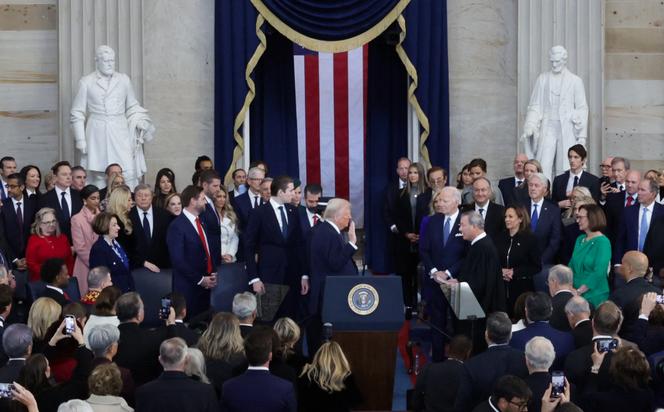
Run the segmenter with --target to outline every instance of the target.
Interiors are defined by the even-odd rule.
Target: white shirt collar
[[[265,371],[269,371],[269,369],[268,367],[260,366],[248,366],[247,370],[256,370]]]
[[[22,207],[25,205],[25,196],[24,196],[20,199],[22,200],[17,200],[12,197],[12,199],[11,197],[14,207],[14,209],[16,209],[17,203],[20,202]]]
[[[50,285],[47,284],[46,287],[47,288],[54,290],[64,295],[64,293],[63,289]]]
[[[593,335],[592,341],[593,341],[601,339],[613,339],[613,336],[607,335],[595,335],[594,337]]]
[[[340,230],[337,226],[336,224],[329,220],[325,221],[330,224],[335,230],[337,233],[341,234]]]
[[[537,202],[535,202],[535,201],[531,199],[531,215],[532,213],[532,209],[536,204],[538,208],[538,214],[540,210],[541,211],[544,200],[544,197],[543,197]]]
[[[483,209],[483,212],[487,212],[490,201],[488,201],[483,205],[481,205],[476,202],[475,203],[475,211],[479,211],[480,208]]]
[[[580,180],[583,170],[582,168],[578,173],[579,174],[574,174],[571,169],[569,170],[570,174],[570,178],[579,177]]]
[[[557,291],[554,295],[554,296],[557,295],[562,292],[568,292],[573,294],[573,292],[571,290],[567,289],[561,289]]]
[[[496,412],[500,412],[499,409],[496,408],[493,404],[491,400],[491,397],[489,397],[488,402],[491,409]]]
[[[473,245],[480,240],[486,237],[486,232],[482,232],[471,241],[471,246]]]
[[[574,326],[575,328],[580,324],[583,322],[587,321],[591,321],[590,320],[588,317],[587,319],[583,319],[578,321],[579,322],[576,322]]]
[[[196,219],[199,217],[194,215],[193,214],[184,208],[183,207],[182,212],[194,226],[195,228],[196,226]]]
[[[70,195],[70,188],[65,188],[67,189],[63,190],[56,185],[57,186],[54,186],[57,196],[58,194],[58,199],[60,199],[62,195],[60,194],[64,192],[65,193],[68,195]]]
[[[141,217],[142,218],[144,213],[147,212],[147,214],[150,218],[151,217],[153,213],[153,209],[151,205],[148,210],[144,210],[138,207],[137,206],[137,210],[140,218]]]
[[[451,222],[451,224],[453,224],[455,223],[460,212],[458,208],[457,208],[455,213],[451,215],[445,215],[447,219],[448,218],[449,218]]]

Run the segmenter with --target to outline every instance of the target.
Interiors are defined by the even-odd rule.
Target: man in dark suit
[[[165,321],[166,327],[149,330],[139,327],[144,318],[144,306],[139,294],[135,292],[129,292],[120,296],[116,303],[116,314],[119,320],[120,339],[114,360],[117,365],[130,370],[137,387],[157,377],[161,371],[158,361],[158,348],[165,339],[176,336],[175,321],[175,310],[171,310],[168,317]]]
[[[246,183],[249,189],[246,192],[232,199],[232,204],[237,214],[239,221],[240,234],[246,229],[249,221],[249,216],[251,211],[259,206],[263,203],[260,190],[261,183],[265,177],[265,173],[263,169],[257,167],[253,167],[248,170]]]
[[[506,206],[519,204],[517,197],[517,189],[525,182],[524,167],[528,159],[527,155],[523,153],[518,153],[515,157],[513,163],[514,176],[501,179],[498,184],[498,187],[502,194],[502,196]]]
[[[212,255],[213,263],[215,267],[221,264],[221,219],[214,205],[214,199],[216,195],[221,189],[221,178],[213,169],[201,171],[200,179],[205,199],[205,209],[200,215],[200,219],[205,227],[208,238],[210,251]]]
[[[559,264],[552,267],[549,272],[547,282],[552,303],[552,313],[549,321],[550,325],[558,330],[567,332],[571,330],[565,311],[565,306],[570,299],[575,296],[573,284],[573,274],[570,268],[564,265]]]
[[[213,386],[192,379],[184,373],[187,360],[187,344],[180,338],[172,338],[162,342],[159,348],[159,361],[164,370],[159,378],[140,387],[136,391],[136,410],[160,412],[169,410],[188,411],[218,412],[219,406]]]
[[[175,313],[175,334],[186,342],[188,346],[195,346],[200,338],[200,335],[188,327],[184,320],[187,316],[187,306],[186,301],[183,295],[177,292],[172,292],[166,296],[171,300],[171,306]]]
[[[310,231],[315,225],[322,221],[322,219],[319,213],[318,208],[319,202],[322,195],[322,187],[318,184],[313,183],[311,184],[307,184],[304,189],[304,201],[305,205],[297,207],[298,214],[300,221],[300,225],[303,239],[307,239]]]
[[[527,327],[514,333],[510,342],[510,346],[520,351],[524,351],[527,342],[535,336],[539,336],[547,338],[554,345],[556,358],[554,364],[557,368],[562,366],[565,358],[568,354],[574,350],[574,339],[570,333],[557,330],[550,325],[548,321],[551,315],[552,308],[550,297],[543,292],[537,292],[526,299],[525,313],[527,321]]]
[[[107,182],[112,174],[117,174],[122,175],[123,171],[122,166],[116,163],[110,163],[106,168],[104,174]],[[100,199],[105,199],[107,198],[109,187],[105,187],[100,189]]]
[[[260,327],[251,332],[244,342],[245,352],[249,367],[245,373],[237,377],[230,379],[224,383],[221,398],[221,411],[228,412],[260,411],[267,412],[296,412],[297,406],[293,383],[273,375],[269,371],[269,365],[272,358],[272,331],[265,327]],[[260,387],[260,396],[256,396],[256,389]]]
[[[583,145],[577,144],[568,149],[567,153],[570,167],[570,169],[562,174],[555,177],[553,182],[552,195],[552,199],[562,210],[571,207],[571,202],[569,199],[572,189],[578,185],[587,187],[595,201],[599,202],[600,197],[599,178],[583,170],[587,156],[587,152]]]
[[[51,169],[55,178],[55,187],[39,197],[38,202],[37,210],[46,207],[53,208],[56,212],[56,216],[62,232],[67,236],[70,244],[72,243],[71,232],[71,217],[79,212],[83,205],[79,192],[71,188],[72,181],[70,164],[66,161],[62,161],[55,164]]]
[[[431,214],[431,202],[434,192],[442,190],[447,183],[447,173],[444,168],[437,166],[433,166],[427,170],[427,180],[429,187],[421,194],[417,196],[416,205],[416,216],[417,220],[415,223],[418,229],[420,228],[423,218]]]
[[[67,267],[63,259],[57,258],[50,258],[42,264],[40,275],[41,275],[41,280],[47,285],[42,296],[53,299],[63,307],[72,302],[71,300],[64,290],[67,286],[69,282],[69,275]]]
[[[209,237],[199,217],[205,208],[205,198],[202,188],[195,186],[186,186],[181,195],[182,203],[184,207],[182,212],[170,225],[167,232],[167,243],[172,265],[173,290],[182,294],[187,301],[188,315],[192,317],[206,311],[210,305],[210,289],[216,286],[217,282],[216,267],[209,248]]]
[[[601,195],[600,202],[603,205],[609,195],[619,193],[624,193],[626,189],[626,176],[630,169],[630,164],[629,160],[623,157],[616,157],[611,158],[610,165],[611,168],[609,176],[604,177],[604,169],[602,169],[602,176],[600,176],[600,191]]]
[[[553,345],[549,339],[540,336],[536,336],[526,343],[524,354],[529,375],[524,380],[532,392],[532,396],[528,405],[528,411],[541,411],[541,399],[551,383],[551,375],[549,371],[554,361],[556,353]]]
[[[31,230],[31,226],[36,212],[36,203],[34,198],[29,198],[23,194],[24,187],[24,181],[20,174],[14,173],[7,177],[6,187],[9,197],[3,202],[1,210],[0,217],[3,221],[4,230],[4,234],[10,248],[10,254],[14,257],[13,266],[20,270],[24,270],[27,268],[25,260],[25,250]]]
[[[507,375],[500,378],[491,392],[490,398],[479,404],[472,412],[512,412],[526,410],[532,395],[532,393],[525,381],[517,376]]]
[[[615,303],[622,311],[624,319],[622,325],[620,333],[622,337],[633,325],[637,321],[641,304],[641,297],[648,292],[661,293],[662,290],[648,283],[644,277],[648,269],[648,259],[646,255],[637,251],[629,251],[623,257],[619,272],[626,284],[614,290],[609,299]]]
[[[439,202],[442,213],[433,214],[430,219],[424,236],[420,241],[420,255],[425,271],[422,288],[430,291],[430,297],[426,301],[431,323],[436,328],[432,328],[432,354],[434,362],[443,360],[444,352],[445,336],[439,332],[447,329],[447,317],[449,305],[440,288],[441,283],[458,277],[466,251],[466,244],[459,230],[460,224],[460,216],[459,207],[461,203],[461,197],[459,191],[452,186],[443,188],[436,201]]]
[[[571,328],[571,333],[574,339],[574,344],[576,349],[591,343],[593,334],[592,327],[592,323],[590,319],[591,311],[589,303],[582,296],[574,296],[565,304],[565,312],[569,324]]]
[[[528,373],[523,353],[509,346],[512,324],[506,313],[502,312],[494,312],[488,316],[486,323],[486,329],[484,337],[488,346],[487,350],[472,357],[465,364],[465,372],[462,376],[457,399],[455,406],[457,410],[470,411],[476,405],[488,399],[496,382],[504,375],[514,375],[524,379]]]
[[[398,177],[397,181],[389,183],[385,190],[385,199],[383,211],[384,219],[388,230],[393,234],[398,235],[396,211],[396,204],[401,192],[407,184],[408,170],[411,164],[411,161],[405,157],[398,158],[396,171]]]
[[[240,331],[243,339],[247,337],[249,333],[253,330],[253,325],[257,315],[257,301],[255,295],[249,292],[242,292],[244,293],[239,293],[234,296],[232,304],[232,312],[238,319],[240,323]]]
[[[309,260],[308,278],[303,279],[303,294],[307,295],[307,310],[309,317],[307,325],[307,336],[309,347],[309,353],[315,353],[322,343],[322,323],[321,319],[322,301],[327,277],[344,275],[349,276],[359,274],[352,257],[357,252],[355,226],[351,216],[351,206],[349,202],[343,199],[335,198],[329,201],[324,213],[324,221],[311,230],[307,248]],[[349,241],[344,240],[341,230],[347,230]]]
[[[492,240],[497,239],[498,234],[505,230],[504,217],[504,207],[496,203],[490,201],[492,194],[491,182],[486,177],[479,177],[473,183],[473,203],[466,206],[465,211],[470,211],[474,210],[480,214],[484,220],[484,229],[486,233]]]
[[[247,174],[245,170],[241,168],[233,170],[232,174],[233,186],[233,190],[230,190],[228,194],[229,201],[232,202],[235,197],[237,197],[246,192],[247,188],[246,186]]]
[[[412,409],[418,411],[451,411],[456,400],[461,378],[465,372],[464,363],[469,358],[472,351],[472,343],[465,335],[457,335],[450,341],[447,360],[426,365],[417,377],[412,402]]]
[[[652,283],[660,287],[664,286],[664,253],[660,253],[664,248],[664,219],[656,219],[652,224],[647,236],[643,251],[648,257],[651,266],[653,270]]]
[[[8,284],[0,284],[0,366],[5,365],[9,358],[4,351],[2,344],[2,339],[6,327],[6,323],[12,309],[13,297],[13,290]],[[3,266],[0,271],[4,271],[4,276],[8,276],[4,267]],[[6,381],[0,381],[1,383]]]
[[[639,349],[647,356],[660,352],[664,346],[664,330],[659,324],[650,324],[649,319],[654,309],[658,306],[660,310],[664,309],[664,305],[656,303],[658,294],[653,292],[649,292],[643,296],[639,313],[639,317],[637,319],[625,335],[626,338],[638,345]]]
[[[305,270],[302,250],[303,244],[297,213],[294,209],[287,207],[291,200],[293,193],[293,182],[291,178],[286,176],[279,176],[273,180],[271,187],[271,197],[268,203],[264,204],[253,210],[244,238],[245,253],[249,283],[255,293],[265,293],[265,284],[276,284],[289,286],[289,291],[281,306],[279,313],[285,316],[294,317],[296,309],[296,296],[300,290],[305,291],[302,278]]]
[[[9,156],[4,156],[0,161],[0,201],[4,202],[9,196],[7,185],[7,180],[9,175],[16,173],[17,167],[16,161],[13,157]]]
[[[25,364],[26,359],[30,356],[33,342],[32,339],[33,337],[31,328],[24,324],[14,324],[7,327],[2,338],[2,345],[5,353],[11,360],[0,369],[0,382],[9,383],[16,381],[22,368]]]
[[[136,266],[143,266],[153,272],[158,272],[162,269],[171,267],[166,239],[168,227],[172,219],[168,212],[160,208],[152,206],[153,193],[151,187],[145,184],[139,184],[134,190],[134,195],[136,206],[131,209],[129,213],[133,228],[134,249],[130,251],[132,264]]]
[[[638,188],[641,178],[641,173],[636,170],[629,170],[626,175],[624,184],[625,190],[617,192],[609,192],[606,196],[606,200],[603,206],[606,215],[607,225],[607,236],[611,240],[612,246],[612,250],[616,251],[616,242],[621,221],[624,214],[624,209],[638,203]]]

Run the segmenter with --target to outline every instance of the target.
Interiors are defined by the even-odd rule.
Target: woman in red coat
[[[61,233],[54,209],[48,208],[42,208],[37,213],[32,228],[32,235],[29,237],[26,250],[26,260],[30,277],[30,281],[36,281],[41,280],[40,272],[42,263],[51,258],[60,258],[64,260],[70,274],[72,274],[74,261],[72,254],[71,248],[65,235]]]

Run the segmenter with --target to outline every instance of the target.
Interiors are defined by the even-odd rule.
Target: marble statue
[[[108,46],[102,45],[97,48],[95,55],[96,70],[80,79],[78,92],[73,102],[70,121],[75,139],[75,146],[81,153],[81,165],[88,171],[88,182],[101,188],[106,186],[104,171],[109,164],[116,163],[121,164],[126,184],[133,190],[147,170],[142,144],[150,141],[154,138],[155,128],[147,114],[147,110],[141,107],[134,94],[130,79],[127,75],[115,71],[115,51]]]
[[[582,79],[569,71],[566,67],[568,54],[564,46],[554,46],[549,52],[549,57],[551,64],[551,71],[541,73],[535,83],[527,110],[526,118],[521,138],[525,143],[525,150],[528,157],[537,159],[542,165],[544,174],[550,179],[570,168],[566,157],[568,148],[576,144],[586,145],[588,118],[588,108]]]

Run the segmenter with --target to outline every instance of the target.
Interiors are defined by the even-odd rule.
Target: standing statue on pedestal
[[[568,54],[564,46],[554,46],[549,53],[552,71],[542,73],[538,76],[528,105],[524,129],[521,139],[525,141],[525,150],[528,157],[537,159],[541,164],[545,175],[550,179],[563,172],[569,168],[567,157],[568,148],[576,144],[586,145],[588,118],[588,108],[582,79],[569,71],[566,67]]]
[[[145,109],[136,100],[130,79],[127,75],[115,72],[115,52],[108,46],[102,45],[97,48],[95,55],[96,71],[82,78],[79,82],[79,90],[73,102],[70,121],[75,139],[76,148],[82,153],[81,164],[88,172],[88,182],[101,187],[106,186],[104,171],[109,164],[116,163],[121,165],[126,184],[133,189],[147,170],[142,144],[153,139],[155,129]]]

